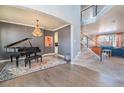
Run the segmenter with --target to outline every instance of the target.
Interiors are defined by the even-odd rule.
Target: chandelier
[[[37,23],[33,32],[32,31],[33,36],[39,37],[43,35],[43,34],[40,29],[39,22],[39,20],[36,20]]]

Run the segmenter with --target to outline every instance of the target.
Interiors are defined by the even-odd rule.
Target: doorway
[[[58,32],[55,32],[54,36],[55,44],[55,49],[54,50],[55,54],[58,54]]]

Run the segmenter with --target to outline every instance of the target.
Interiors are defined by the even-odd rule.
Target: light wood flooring
[[[98,58],[95,57],[94,54],[92,54],[89,50],[85,49],[84,49],[80,55],[79,55],[77,59],[74,63],[74,64],[79,65],[83,67],[85,67],[92,70],[102,74],[104,74],[108,76],[119,80],[124,82],[124,58],[118,57],[110,57],[104,58],[102,62],[99,61]]]
[[[90,86],[88,87],[107,86],[124,86],[124,82],[121,81],[110,77],[105,75],[89,69],[85,67],[77,66],[79,65],[67,64],[63,64],[65,65],[60,65],[53,68],[48,69],[43,71],[39,71],[34,73],[23,76],[10,80],[2,82],[0,82],[0,86],[3,87],[37,87],[61,87],[83,87],[83,86],[87,87]]]
[[[117,86],[115,87],[123,86],[124,88],[124,58],[113,57],[105,59],[103,62],[100,62],[97,57],[94,56],[91,52],[86,49],[85,48],[79,56],[78,56],[77,60],[75,60],[74,64],[67,64],[61,65],[45,70],[36,72],[26,75],[10,80],[2,82],[0,82],[0,86],[3,87],[100,87]]]

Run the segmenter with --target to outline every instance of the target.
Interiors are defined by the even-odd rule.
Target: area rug
[[[19,62],[19,66],[17,69],[16,64],[15,62],[7,62],[6,66],[4,67],[0,73],[0,81],[3,81],[11,79],[24,75],[38,71],[46,69],[57,66],[57,65],[64,64],[67,62],[62,59],[56,56],[45,56],[44,58],[43,56],[43,60],[41,63],[39,59],[39,62],[35,62],[35,60],[32,60],[31,68],[29,68],[28,64],[27,67],[25,67],[24,60],[22,60]]]

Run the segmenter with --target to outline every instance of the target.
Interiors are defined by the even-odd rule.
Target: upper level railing
[[[81,13],[81,23],[85,23],[87,21],[92,19],[97,16],[100,12],[105,6],[106,5],[89,5],[89,6],[82,8]]]

